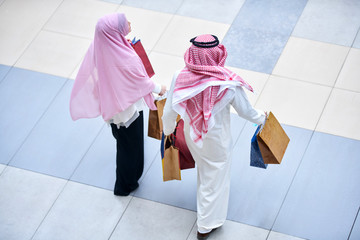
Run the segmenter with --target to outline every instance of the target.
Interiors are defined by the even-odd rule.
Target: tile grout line
[[[103,123],[103,125],[99,130],[99,131],[96,135],[91,143],[90,143],[88,148],[87,149],[84,153],[80,160],[74,169],[71,175],[70,175],[68,180],[70,181],[73,176],[80,165],[84,159],[86,155],[89,151],[102,131],[106,125],[106,123]]]
[[[191,236],[192,230],[192,229],[196,227],[197,221],[197,219],[195,219],[194,223],[191,229],[190,230],[190,231],[186,239],[187,240],[189,240]]]
[[[66,182],[56,198],[52,204],[43,218],[37,227],[30,239],[31,240],[34,238],[39,229],[42,225],[52,209],[53,209],[54,206],[58,200],[61,194],[62,194],[69,182],[67,179]]]
[[[310,137],[307,145],[304,151],[300,161],[292,179],[286,192],[285,196],[284,196],[281,204],[279,208],[275,218],[274,219],[273,223],[270,229],[268,230],[273,231],[274,226],[279,216],[283,206],[289,193],[294,181],[301,166],[304,158],[312,140],[315,132],[315,130],[313,130]]]
[[[289,33],[288,38],[282,49],[282,50],[277,60],[273,66],[273,68],[270,74],[271,75],[275,74],[274,73],[274,70],[278,64],[282,54],[283,54],[284,50],[288,44],[291,37],[293,37],[293,34],[295,29],[298,24],[303,13],[307,5],[309,0],[306,0],[306,3],[301,12],[298,16],[298,18],[296,22],[293,27],[292,31]]]
[[[115,225],[114,229],[111,232],[108,238],[108,240],[110,240],[110,239],[113,235],[118,226],[119,226],[120,222],[122,219],[125,213],[129,207],[130,204],[134,197],[135,196],[131,196],[129,201],[126,206],[118,221]]]
[[[354,228],[356,222],[359,215],[360,210],[360,206],[359,208],[356,215],[354,219],[354,222],[353,223],[347,239],[348,240],[350,240],[351,235]]]
[[[3,81],[4,81],[9,74],[10,72],[13,68],[13,66],[6,65],[4,64],[0,64],[0,66],[8,66],[9,68],[5,75],[3,77],[0,81],[0,87]]]
[[[348,52],[340,69],[338,73],[335,81],[333,85],[332,87],[331,85],[331,90],[328,97],[320,114],[318,121],[317,120],[316,124],[314,128],[314,130],[315,132],[319,124],[320,120],[321,120],[326,108],[326,106],[327,106],[332,95],[332,94],[336,88],[335,86],[337,81],[344,66],[347,58],[348,58],[350,51],[351,47],[350,49],[349,47]]]

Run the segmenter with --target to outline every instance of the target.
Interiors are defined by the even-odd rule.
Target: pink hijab
[[[184,58],[186,67],[180,73],[176,79],[172,102],[174,110],[189,121],[190,127],[190,135],[192,140],[200,146],[202,145],[202,140],[208,131],[214,125],[213,116],[229,103],[235,91],[227,91],[236,87],[244,87],[250,91],[253,91],[252,87],[237,74],[224,67],[227,54],[225,47],[221,44],[215,36],[206,34],[208,35],[201,35],[191,40],[193,44],[186,52]]]
[[[150,109],[156,109],[152,93],[154,87],[154,83],[148,76],[141,60],[125,37],[129,32],[128,22],[124,14],[114,13],[103,17],[98,20],[95,31],[95,36],[85,56],[74,83],[71,95],[70,104],[70,111],[72,119],[76,120],[80,118],[93,118],[101,115],[106,122],[118,113],[123,111],[143,97]]]

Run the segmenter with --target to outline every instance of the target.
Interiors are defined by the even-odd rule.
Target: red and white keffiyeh
[[[202,141],[206,134],[215,124],[213,116],[227,105],[234,95],[236,87],[242,86],[253,92],[252,87],[247,83],[237,74],[224,67],[227,54],[225,47],[221,44],[216,46],[204,48],[193,45],[186,51],[184,58],[186,67],[180,73],[176,79],[172,102],[173,104],[173,109],[190,123],[190,135],[195,144],[202,146]],[[201,35],[195,38],[195,41],[205,43],[215,41],[215,37],[211,35]]]

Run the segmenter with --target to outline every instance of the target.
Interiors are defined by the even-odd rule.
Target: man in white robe
[[[215,35],[201,35],[191,40],[192,45],[185,53],[185,68],[175,73],[168,95],[162,119],[164,134],[168,135],[172,133],[176,126],[176,120],[178,113],[183,118],[185,139],[189,149],[197,165],[197,211],[198,239],[207,239],[211,232],[224,224],[226,219],[229,199],[231,154],[232,141],[230,125],[230,105],[236,110],[239,116],[257,124],[264,124],[266,117],[265,112],[254,109],[251,105],[243,88],[252,91],[252,87],[237,75],[224,67],[225,60],[227,55],[225,47],[220,43]]]

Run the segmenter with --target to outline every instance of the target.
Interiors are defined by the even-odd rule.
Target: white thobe
[[[230,123],[230,104],[236,110],[239,116],[257,124],[263,124],[265,121],[265,112],[254,109],[250,103],[242,87],[236,87],[235,93],[232,100],[219,112],[214,116],[215,124],[208,132],[203,140],[203,145],[200,147],[194,143],[190,137],[190,127],[188,122],[184,118],[184,133],[186,142],[191,153],[196,163],[197,167],[197,219],[198,231],[201,233],[206,233],[224,224],[226,219],[228,206],[230,185],[230,173],[232,142]],[[174,75],[170,89],[168,93],[163,115],[162,117],[164,134],[169,135],[175,130],[177,114],[172,107],[172,96],[176,79],[179,73],[179,71]]]

